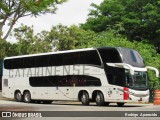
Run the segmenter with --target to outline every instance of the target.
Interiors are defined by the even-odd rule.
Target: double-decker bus
[[[118,106],[122,106],[128,102],[149,102],[149,82],[147,73],[147,69],[151,69],[155,71],[158,77],[159,73],[157,69],[152,67],[145,66],[144,62],[140,54],[135,50],[126,48],[118,47],[100,47],[98,48],[92,48],[73,50],[46,53],[29,55],[18,56],[12,57],[6,57],[3,61],[2,91],[2,95],[7,98],[14,98],[16,101],[21,102],[23,101],[27,103],[34,102],[52,103],[52,101],[60,100],[81,101],[83,105],[89,105],[90,102],[96,102],[97,106],[107,105],[110,103],[117,103]]]

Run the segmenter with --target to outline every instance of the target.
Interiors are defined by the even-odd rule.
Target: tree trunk
[[[2,40],[2,39],[3,31],[2,33],[3,24],[4,23],[0,22],[0,40]]]

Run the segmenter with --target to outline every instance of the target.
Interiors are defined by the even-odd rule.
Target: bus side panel
[[[9,71],[5,69],[3,69],[2,83],[2,96],[5,97],[9,97]]]

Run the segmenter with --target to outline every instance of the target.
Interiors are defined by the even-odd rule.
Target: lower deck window
[[[101,82],[100,79],[95,77],[83,75],[68,75],[64,76],[51,76],[35,77],[30,77],[29,80],[31,86],[34,87],[46,87],[61,86],[101,86]]]

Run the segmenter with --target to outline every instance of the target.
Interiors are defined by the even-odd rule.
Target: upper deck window
[[[4,61],[4,65],[5,69],[16,69],[27,68],[42,67],[55,66],[72,65],[88,64],[89,65],[96,65],[100,66],[101,64],[101,62],[98,54],[96,50],[91,50],[89,51],[79,51],[67,53],[54,54],[46,55],[34,56],[18,58],[11,59],[7,59]]]
[[[121,63],[122,62],[119,52],[114,48],[99,48],[98,50],[104,63],[104,64],[109,63]]]

